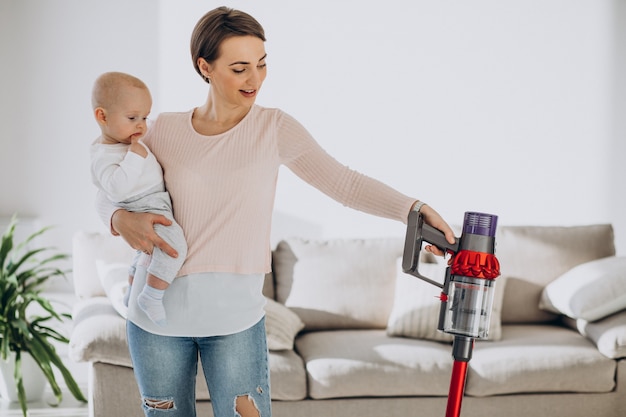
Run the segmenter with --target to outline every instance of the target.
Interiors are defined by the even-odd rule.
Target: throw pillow
[[[562,275],[544,288],[539,306],[543,309],[568,316],[577,319],[581,319],[592,322],[603,318],[626,308],[626,257],[618,257],[612,256],[578,265]]]
[[[573,319],[565,317],[564,322],[569,326],[578,330],[580,334],[586,337],[595,343],[599,351],[608,358],[615,359],[626,358],[626,310],[594,322],[590,322],[580,319]]]
[[[397,272],[394,305],[387,324],[387,335],[392,336],[397,336],[446,342],[451,342],[454,336],[437,330],[441,303],[439,297],[441,293],[441,288],[403,272],[401,268],[401,260],[400,258]],[[441,283],[445,274],[445,264],[428,264],[419,266],[420,273]]]
[[[135,252],[121,237],[114,237],[110,233],[106,233],[79,231],[73,236],[72,251],[72,273],[74,280],[75,293],[82,299],[97,296],[102,296],[106,295],[104,290],[100,284],[99,279],[96,262],[99,261],[107,263],[117,262],[130,264]]]
[[[403,272],[400,258],[397,263],[397,274],[394,304],[387,326],[387,335],[392,336],[397,336],[445,342],[451,342],[454,336],[437,330],[441,305],[440,296],[441,288]],[[488,340],[500,340],[502,336],[501,325],[501,313],[503,302],[505,280],[501,277],[496,280],[496,284],[489,329]],[[446,264],[420,264],[419,270],[421,274],[443,284]]]
[[[507,280],[502,317],[503,323],[518,323],[522,324],[550,322],[558,318],[557,315],[541,310],[538,306],[542,291],[546,285],[576,265],[602,258],[615,255],[613,228],[609,225],[568,226],[567,227],[549,226],[500,226],[496,233],[496,256],[500,262],[502,277],[512,277]]]
[[[276,286],[276,299],[298,314],[308,330],[328,329],[385,328],[393,302],[396,258],[402,253],[403,243],[401,239],[390,238],[311,240],[293,238],[279,243],[273,257]]]
[[[102,286],[113,307],[123,318],[127,318],[127,306],[123,303],[124,296],[128,287],[129,265],[121,263],[108,263],[100,260],[96,262],[96,267],[99,279]]]
[[[287,307],[271,299],[266,297],[267,301],[265,308],[266,318],[266,329],[268,349],[274,351],[285,350],[289,350],[293,349],[295,337],[304,327],[304,324],[297,315]]]

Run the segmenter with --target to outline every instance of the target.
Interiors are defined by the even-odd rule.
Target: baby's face
[[[145,89],[134,87],[127,87],[119,96],[117,102],[110,106],[106,113],[107,119],[106,123],[103,127],[103,133],[111,140],[121,143],[131,144],[132,139],[143,137],[147,130],[146,121],[151,109],[152,102],[150,93]]]

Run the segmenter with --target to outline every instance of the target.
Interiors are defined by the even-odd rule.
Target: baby
[[[155,225],[155,231],[167,242],[178,251],[179,256],[173,259],[155,246],[147,268],[146,284],[137,298],[137,304],[155,324],[163,326],[166,322],[166,314],[163,302],[165,291],[172,282],[183,263],[187,252],[187,246],[182,229],[174,220],[170,196],[165,190],[162,168],[155,157],[141,140],[147,130],[147,118],[151,110],[152,100],[147,86],[139,79],[131,75],[118,72],[107,72],[98,77],[94,85],[92,95],[92,104],[95,118],[101,129],[101,134],[91,146],[91,169],[93,182],[116,206],[130,211],[162,214],[172,221],[172,226]],[[123,302],[128,303],[137,263],[142,254],[138,251],[129,270],[129,287]]]

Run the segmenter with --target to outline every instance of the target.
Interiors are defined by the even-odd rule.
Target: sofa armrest
[[[76,362],[102,362],[121,366],[132,367],[126,335],[126,320],[118,314],[107,297],[95,297],[82,300],[75,306],[73,314],[74,324],[69,345],[69,358]]]
[[[626,358],[626,310],[617,313],[597,321],[590,322],[580,319],[577,320],[565,317],[563,320],[566,325],[579,331],[581,335],[585,336],[594,343],[602,354],[609,358],[615,359]]]

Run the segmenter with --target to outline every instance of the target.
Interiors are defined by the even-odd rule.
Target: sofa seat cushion
[[[574,330],[563,327],[546,325],[504,325],[502,340],[488,343],[477,343],[468,367],[466,394],[480,397],[502,394],[541,392],[611,392],[615,385],[616,362],[602,355],[592,343]]]
[[[305,399],[307,395],[307,386],[306,375],[303,360],[297,353],[292,350],[284,350],[280,351],[270,351],[269,356],[271,391],[271,396],[273,400],[297,401]]]
[[[303,334],[296,339],[296,348],[304,360],[308,379],[310,397],[316,399],[371,396],[375,397],[424,395],[425,396],[447,396],[452,365],[450,345],[431,341],[391,337],[387,336],[385,330],[343,330],[341,331],[322,331]]]

